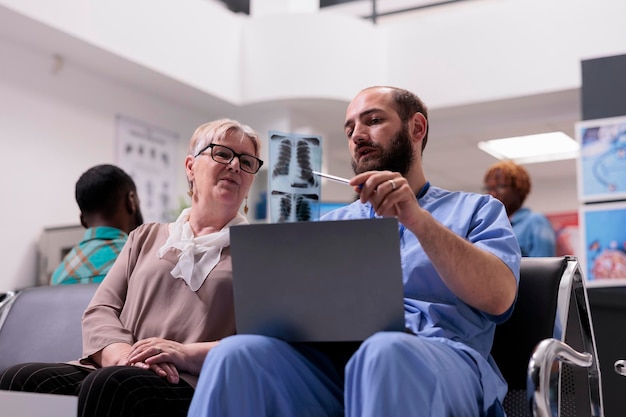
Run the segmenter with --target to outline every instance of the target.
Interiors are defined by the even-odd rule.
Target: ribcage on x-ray
[[[311,213],[310,202],[301,195],[296,196],[296,220],[301,221],[307,221],[311,220]]]
[[[300,177],[307,183],[311,186],[315,186],[315,179],[312,172],[311,161],[311,151],[308,143],[304,140],[300,140],[297,144],[296,155],[297,161],[300,168]]]
[[[278,159],[275,165],[272,173],[272,177],[276,177],[282,175],[288,175],[289,171],[292,149],[292,142],[288,139],[283,139],[280,144]]]
[[[318,138],[286,138],[283,136],[277,136],[273,139],[279,139],[278,152],[272,173],[272,178],[283,176],[288,176],[289,186],[295,188],[307,188],[316,186],[316,178],[313,174],[312,159],[315,151],[311,147],[319,148],[320,142]],[[295,146],[295,154],[292,152]]]
[[[315,194],[296,194],[278,191],[272,191],[272,198],[279,198],[279,213],[278,222],[303,221],[309,221],[313,219],[311,204],[317,204],[319,197]]]
[[[286,194],[281,197],[280,202],[280,215],[278,221],[281,222],[288,222],[290,219],[292,204],[292,194]]]

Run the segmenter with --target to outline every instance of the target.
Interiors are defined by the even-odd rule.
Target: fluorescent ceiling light
[[[518,163],[534,163],[577,158],[579,153],[579,144],[569,136],[562,132],[551,132],[533,135],[491,140],[479,142],[478,147],[484,151],[499,159],[506,160],[512,160]]]

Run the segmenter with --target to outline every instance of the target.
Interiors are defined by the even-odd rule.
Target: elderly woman
[[[28,363],[11,367],[0,376],[0,389],[78,395],[78,416],[185,416],[193,395],[199,372],[207,352],[223,338],[235,333],[231,260],[229,248],[229,226],[248,222],[239,210],[262,163],[259,158],[260,142],[258,135],[248,127],[232,120],[224,119],[201,125],[193,134],[184,163],[193,204],[172,224],[145,224],[133,231],[116,262],[99,287],[83,316],[83,359],[69,364]]]

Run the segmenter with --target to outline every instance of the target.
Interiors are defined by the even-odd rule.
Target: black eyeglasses
[[[239,160],[239,164],[242,171],[253,174],[257,173],[263,164],[263,161],[251,155],[238,153],[231,148],[213,143],[211,143],[199,151],[193,158],[197,157],[208,149],[211,149],[211,156],[214,161],[223,164],[229,164],[236,156]]]

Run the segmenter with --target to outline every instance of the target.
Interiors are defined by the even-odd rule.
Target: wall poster
[[[576,256],[579,260],[582,256],[580,249],[578,211],[573,211],[571,212],[567,212],[546,214],[546,216],[552,225],[556,236],[556,256]]]
[[[163,129],[123,116],[116,116],[116,163],[132,177],[136,185],[145,222],[167,222],[175,220],[178,214],[175,196],[175,180],[177,176],[176,168],[180,169],[181,165],[178,161],[178,135]]]
[[[583,236],[582,240],[584,257],[581,261],[587,279],[590,284],[609,285],[626,284],[626,202],[605,203],[589,204],[581,207],[580,219]]]
[[[580,147],[580,155],[577,162],[577,170],[579,202],[608,201],[626,199],[626,117],[610,118],[584,121],[576,123],[576,134]]]

